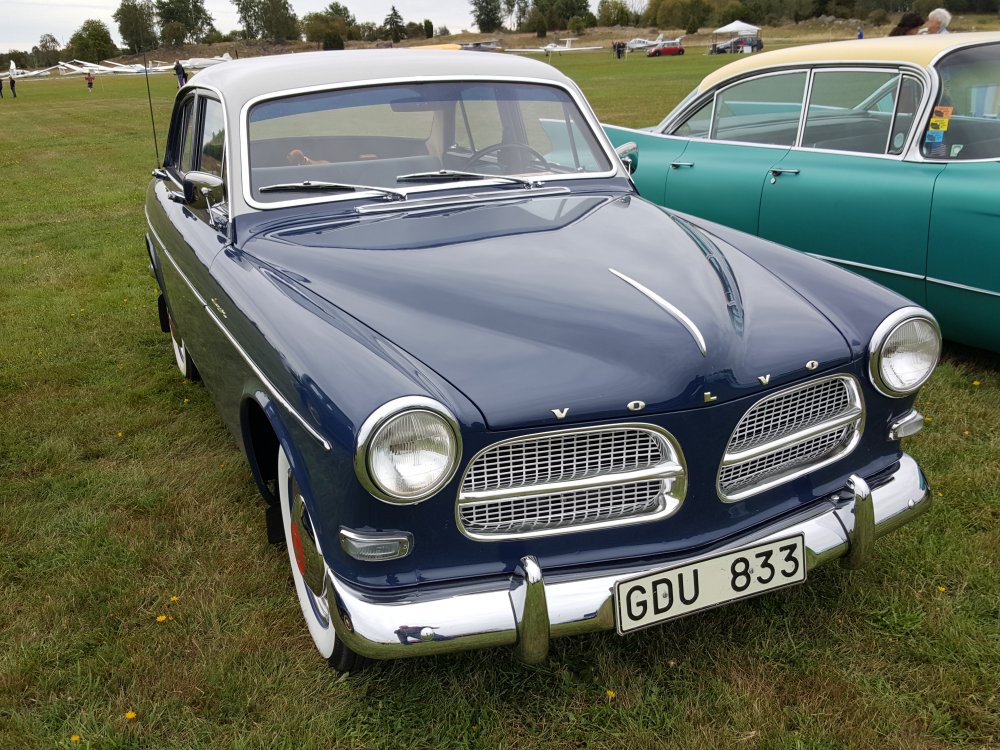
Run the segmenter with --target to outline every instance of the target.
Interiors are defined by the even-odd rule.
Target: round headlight
[[[870,372],[873,383],[880,392],[893,397],[901,397],[913,393],[930,377],[938,361],[941,351],[941,335],[936,321],[925,311],[919,308],[905,308],[890,315],[877,329],[870,345]]]
[[[454,474],[460,453],[460,439],[456,421],[443,407],[428,399],[414,397],[390,402],[374,413],[360,431],[356,468],[361,482],[378,498],[396,503],[414,503],[426,498],[446,484]]]

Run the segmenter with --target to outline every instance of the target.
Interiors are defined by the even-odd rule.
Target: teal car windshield
[[[304,193],[313,192],[319,185],[364,186],[391,189],[418,184],[441,186],[481,176],[485,178],[518,176],[531,180],[547,177],[609,172],[613,165],[572,97],[561,88],[541,84],[477,81],[394,84],[325,91],[267,100],[252,107],[248,120],[248,144],[252,196],[260,203],[294,199],[294,185],[301,185]]]
[[[961,50],[947,56],[937,66],[942,83],[939,96],[925,130],[922,145],[922,152],[925,157],[952,160],[1000,159],[1000,45],[984,45]]]

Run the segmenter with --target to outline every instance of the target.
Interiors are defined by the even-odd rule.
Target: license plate
[[[804,581],[806,576],[804,537],[800,535],[764,543],[616,583],[614,594],[617,631],[622,634],[692,613]]]

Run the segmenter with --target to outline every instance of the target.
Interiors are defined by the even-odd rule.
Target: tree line
[[[189,43],[211,43],[242,40],[279,42],[304,39],[327,49],[342,49],[349,40],[398,42],[404,39],[421,39],[451,33],[444,27],[435,28],[431,20],[405,21],[394,5],[382,23],[359,22],[346,6],[334,1],[321,11],[297,16],[288,0],[230,0],[236,9],[242,28],[224,34],[217,29],[202,0],[122,0],[112,16],[123,44],[122,50],[114,43],[109,26],[103,20],[87,19],[63,46],[53,34],[43,34],[31,51],[11,50],[5,55],[0,54],[0,66],[6,69],[12,59],[20,68],[42,68],[54,65],[61,60],[75,59],[97,61],[117,56],[122,53],[135,54],[164,47],[177,47]]]
[[[587,0],[469,0],[472,16],[479,30],[485,34],[503,31],[532,32],[543,38],[549,30],[568,30],[578,34],[591,27],[640,26],[683,30],[687,33],[695,33],[706,24],[723,25],[735,20],[741,20],[759,25],[781,25],[823,16],[856,19],[884,25],[890,17],[912,9],[926,16],[931,9],[945,5],[953,13],[996,13],[1000,8],[1000,0],[853,0],[599,0],[595,14]]]

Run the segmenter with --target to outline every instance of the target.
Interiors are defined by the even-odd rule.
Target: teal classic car
[[[604,126],[615,147],[634,142],[633,178],[641,195],[659,204],[740,229],[836,263],[886,285],[927,307],[937,318],[947,339],[1000,352],[1000,34],[994,32],[855,40],[789,48],[744,58],[712,73],[658,125],[644,129]]]

